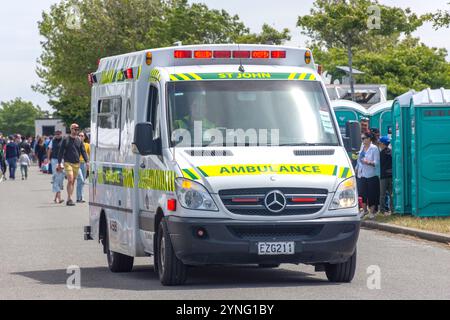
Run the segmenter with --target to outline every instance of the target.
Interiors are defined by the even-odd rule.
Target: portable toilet
[[[393,129],[391,143],[392,148],[393,170],[393,206],[395,213],[402,214],[411,214],[411,160],[410,147],[411,143],[410,128],[410,111],[411,101],[415,91],[410,91],[396,98],[392,106],[392,113]]]
[[[355,102],[348,100],[332,100],[331,105],[335,113],[341,133],[341,134],[345,134],[346,128],[346,123],[349,121],[359,121],[363,118],[368,118],[369,115],[366,108],[359,104]]]
[[[376,128],[380,130],[381,136],[391,135],[393,130],[392,125],[393,121],[392,120],[392,107],[394,100],[389,100],[391,101],[381,102],[374,105],[368,109],[368,113],[370,118],[370,128]]]
[[[412,162],[411,193],[412,214],[420,217],[443,216],[450,216],[450,102],[450,90],[446,90],[442,89],[434,90],[427,89],[413,96],[410,110],[411,128],[411,156]]]

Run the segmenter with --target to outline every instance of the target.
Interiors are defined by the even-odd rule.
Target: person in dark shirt
[[[39,138],[36,144],[35,149],[35,153],[37,157],[39,170],[42,166],[44,162],[46,154],[46,149],[44,144],[44,140],[43,138]]]
[[[22,136],[22,141],[19,146],[20,150],[22,150],[22,148],[29,157],[31,153],[31,147],[27,140],[25,136]]]
[[[379,142],[380,152],[380,213],[388,215],[392,212],[393,197],[392,199],[393,192],[392,181],[392,152],[390,148],[389,149],[390,141],[388,136],[381,137]],[[389,197],[389,205],[390,209],[386,208],[386,203],[385,199],[387,193]]]
[[[14,141],[14,137],[10,135],[10,142],[6,145],[5,156],[7,163],[8,161],[9,171],[9,177],[11,180],[15,180],[15,174],[17,166],[17,161],[19,157],[20,154],[19,147]]]
[[[68,181],[67,185],[67,189],[68,199],[66,204],[69,206],[73,206],[76,204],[72,201],[72,197],[74,189],[74,184],[77,178],[80,167],[80,156],[82,156],[88,167],[88,157],[83,143],[79,137],[78,134],[80,130],[78,124],[72,124],[70,128],[71,132],[69,136],[63,139],[61,143],[60,149],[58,155],[58,166],[62,167],[62,162],[64,159],[64,168]]]

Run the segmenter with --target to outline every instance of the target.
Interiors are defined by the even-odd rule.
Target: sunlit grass
[[[386,217],[382,215],[377,215],[375,221],[379,222],[384,223],[392,224],[406,227],[418,229],[426,231],[430,231],[439,233],[450,234],[450,217],[440,218],[422,218],[411,216],[407,216],[393,215]]]

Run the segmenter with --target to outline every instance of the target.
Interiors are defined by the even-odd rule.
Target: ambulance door
[[[138,187],[139,197],[139,228],[143,244],[147,253],[153,253],[153,248],[154,222],[159,201],[164,191],[160,188],[162,175],[165,171],[165,166],[163,160],[162,153],[158,155],[143,156],[140,158],[139,173],[139,183]],[[148,100],[146,108],[146,122],[152,123],[153,127],[153,141],[161,146],[161,87],[159,83],[151,83],[149,87]],[[159,151],[163,149],[160,146]]]

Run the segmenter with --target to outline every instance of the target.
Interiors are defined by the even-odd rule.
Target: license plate
[[[295,242],[258,242],[258,254],[261,255],[281,255],[294,254],[295,252]]]

